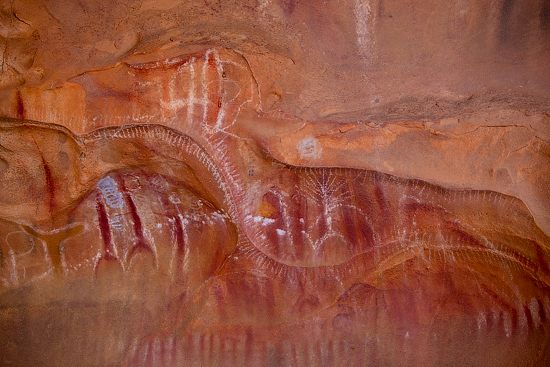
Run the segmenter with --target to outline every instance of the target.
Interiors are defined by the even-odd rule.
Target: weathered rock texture
[[[550,362],[550,72],[550,5],[545,1],[464,1],[451,4],[426,1],[150,1],[14,1],[2,4],[0,36],[4,46],[0,83],[0,222],[0,361],[2,365],[292,365],[547,366]]]

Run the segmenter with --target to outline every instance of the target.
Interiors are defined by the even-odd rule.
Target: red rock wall
[[[2,365],[424,365],[547,365],[550,361],[549,235],[550,231],[550,104],[550,8],[545,1],[420,2],[356,1],[212,1],[180,2],[153,0],[141,2],[102,2],[15,1],[1,6],[3,61],[0,77],[0,261],[0,360]]]

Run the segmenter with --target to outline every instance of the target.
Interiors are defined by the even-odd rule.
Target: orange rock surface
[[[0,38],[4,43],[0,85],[0,365],[254,366],[369,365],[411,366],[476,365],[547,366],[550,362],[550,72],[550,7],[543,1],[463,1],[452,5],[428,1],[163,1],[102,1],[66,2],[21,0],[1,5]]]

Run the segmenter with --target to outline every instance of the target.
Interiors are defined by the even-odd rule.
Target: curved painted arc
[[[426,232],[410,231],[408,237],[404,237],[402,233],[395,232],[385,241],[379,242],[372,248],[354,254],[339,264],[327,264],[327,266],[340,266],[344,269],[351,258],[369,253],[382,252],[376,258],[391,257],[391,252],[398,253],[408,244],[415,243],[418,248],[446,248],[449,252],[455,243],[457,250],[463,251],[468,248],[475,251],[484,251],[519,262],[533,275],[538,272],[536,266],[537,260],[524,261],[521,259],[533,257],[522,255],[509,247],[490,242],[487,237],[474,233],[469,234],[479,238],[472,243],[468,243],[469,239],[465,240],[463,232],[472,232],[472,225],[467,225],[466,218],[457,218],[457,222],[462,223],[462,232],[459,231],[457,235],[453,235],[454,228],[442,239],[437,241],[433,238],[429,240],[430,244],[426,242]],[[186,145],[179,139],[184,135],[165,127],[155,126],[101,130],[101,134],[105,134],[114,138],[127,139],[133,136],[143,139],[151,139],[163,143],[154,147],[163,154],[182,159],[181,155],[170,148],[186,146],[185,150],[206,163],[210,171],[215,172],[215,182],[221,182],[223,172],[200,146],[190,137],[183,138]],[[505,200],[502,204],[510,205],[512,199],[500,199],[505,197],[496,193],[486,192],[452,192],[418,181],[413,181],[409,196],[416,192],[416,201],[427,201],[426,207],[439,208],[444,204],[451,207],[452,212],[458,213],[458,204],[461,208],[468,207],[475,207],[477,199],[499,200]],[[246,187],[237,187],[226,184],[227,190],[222,191],[228,207],[233,208],[231,215],[234,219],[241,218],[236,223],[247,236],[253,245],[266,256],[274,261],[286,266],[313,268],[320,264],[309,266],[303,262],[296,262],[286,261],[273,255],[257,242],[263,239],[258,239],[253,227],[246,223],[247,212],[244,205],[235,206],[234,194],[239,192],[245,197],[242,192],[251,190]],[[303,171],[316,170],[312,169],[295,168],[281,164],[278,169]],[[537,234],[537,243],[545,243],[544,236]],[[388,179],[391,182],[400,183],[407,180],[401,180],[394,178]],[[541,274],[544,283],[548,285],[547,274]],[[163,151],[162,144],[169,142],[167,151]],[[364,171],[357,171],[362,174],[375,174]],[[232,170],[232,177],[236,174],[237,170]],[[391,245],[397,241],[401,246]],[[452,209],[455,202],[457,207]],[[348,172],[344,168],[341,172]],[[415,214],[419,210],[414,208]],[[385,174],[378,177],[386,177]]]
[[[153,140],[160,143],[151,148],[164,155],[179,159],[189,159],[189,155],[197,158],[196,164],[204,164],[213,175],[213,185],[209,185],[209,190],[217,190],[224,199],[225,206],[233,219],[239,218],[236,223],[247,236],[252,244],[268,257],[287,266],[314,267],[323,264],[308,264],[301,261],[294,261],[276,256],[265,247],[266,237],[259,234],[258,225],[250,221],[250,205],[260,197],[259,191],[248,184],[237,168],[230,168],[230,173],[223,170],[193,138],[161,125],[146,125],[103,129],[88,135],[86,139],[95,139],[99,136],[108,136],[114,139],[138,139]],[[518,259],[533,256],[524,256],[513,251],[514,255],[510,255],[510,248],[496,243],[491,243],[486,234],[473,232],[473,223],[469,225],[466,217],[460,218],[460,208],[469,207],[468,211],[477,211],[477,200],[487,200],[493,211],[499,208],[506,214],[508,206],[522,212],[522,208],[511,199],[497,193],[485,192],[450,191],[419,181],[403,180],[367,171],[333,168],[311,169],[286,165],[279,162],[276,169],[291,172],[297,172],[307,175],[317,171],[326,172],[336,170],[345,176],[353,172],[370,180],[376,175],[378,182],[390,182],[390,190],[399,191],[399,185],[411,184],[411,188],[406,190],[411,203],[424,202],[425,209],[412,208],[413,212],[435,210],[440,210],[444,204],[453,212],[454,220],[462,230],[477,238],[476,243],[470,247],[477,250],[483,248],[487,251],[506,258]],[[416,243],[422,243],[421,239],[426,237],[426,232],[420,228],[410,228],[407,236],[389,227],[389,237],[383,240],[380,234],[388,231],[378,225],[369,229],[378,236],[372,244],[374,249],[384,248],[395,241],[407,242],[413,237]],[[536,239],[536,243],[545,243],[545,236],[541,233],[535,233],[536,226],[531,223],[529,227]],[[364,251],[352,254],[338,263],[343,265],[354,256],[375,251],[365,247]],[[460,236],[452,240],[455,229],[451,229],[446,238],[459,244]],[[407,220],[403,216],[399,221],[405,221],[400,224],[394,223],[393,227],[406,224]],[[365,214],[363,208],[355,206],[354,210],[358,210],[361,216]],[[440,244],[433,244],[429,246],[446,246],[440,239]],[[384,217],[393,217],[391,213],[385,213]],[[249,195],[250,191],[259,194],[254,196]],[[528,266],[531,272],[536,272],[532,266]],[[469,245],[458,246],[462,250]],[[281,182],[273,183],[277,186],[281,186]],[[183,149],[185,156],[177,149]],[[543,278],[548,278],[548,274],[543,274]],[[530,218],[525,213],[525,220]],[[329,262],[328,266],[337,264]],[[450,242],[446,248],[452,247]],[[282,223],[288,227],[289,223]],[[543,282],[549,284],[547,279]],[[227,183],[234,180],[233,184]]]
[[[127,125],[129,126],[111,127],[99,129],[82,137],[83,142],[88,145],[101,140],[135,141],[146,145],[148,150],[155,155],[159,155],[182,161],[196,171],[202,174],[198,179],[205,187],[209,194],[213,196],[215,202],[231,216],[236,216],[236,207],[222,174],[215,163],[206,152],[192,137],[165,126],[161,125]]]
[[[278,255],[272,251],[273,240],[262,235],[263,228],[249,219],[254,210],[259,210],[263,221],[273,215],[273,205],[262,207],[263,190],[275,187],[284,188],[286,180],[282,180],[281,172],[286,172],[294,180],[307,180],[308,175],[313,177],[313,181],[321,177],[314,186],[309,188],[309,199],[303,199],[306,195],[299,192],[287,196],[292,211],[292,205],[305,206],[304,202],[312,208],[315,204],[319,213],[319,201],[330,200],[337,192],[328,187],[322,188],[323,174],[335,176],[349,187],[351,170],[340,169],[332,173],[330,169],[310,169],[296,168],[278,163],[270,176],[265,169],[262,177],[254,177],[254,181],[265,181],[264,189],[252,186],[243,177],[239,166],[219,168],[215,161],[194,139],[169,128],[158,125],[143,125],[101,129],[82,137],[73,137],[90,150],[89,159],[97,153],[91,153],[98,144],[104,144],[112,140],[130,142],[146,147],[151,154],[144,157],[145,161],[150,161],[158,154],[187,162],[200,175],[199,179],[204,185],[206,190],[231,217],[235,219],[242,235],[246,234],[252,244],[267,257],[282,265],[309,268],[328,266],[344,267],[354,257],[364,254],[381,253],[374,257],[388,259],[403,249],[390,244],[401,243],[402,248],[412,237],[419,248],[428,246],[425,239],[426,229],[405,227],[414,216],[425,216],[424,221],[434,219],[432,210],[441,210],[443,204],[452,209],[455,202],[462,201],[460,208],[475,207],[478,200],[488,196],[501,201],[501,196],[495,193],[478,192],[467,196],[465,192],[460,194],[414,181],[413,188],[403,190],[402,185],[406,186],[407,182],[382,175],[376,176],[379,183],[386,182],[380,186],[373,185],[370,193],[363,198],[359,197],[360,205],[339,205],[340,209],[355,211],[352,223],[355,228],[361,227],[356,221],[365,214],[363,206],[375,201],[380,202],[378,208],[371,213],[371,221],[377,220],[382,221],[374,225],[367,223],[368,230],[372,233],[371,242],[345,256],[323,262],[312,262],[306,258],[293,260],[288,258],[286,250],[280,251]],[[467,218],[460,218],[459,210],[451,210],[453,215],[444,214],[455,223],[455,229],[442,227],[438,233],[447,233],[447,240],[458,244],[457,239],[450,239],[455,232],[464,237],[472,236],[460,248],[483,248],[502,257],[517,259],[532,259],[534,255],[530,253],[523,255],[515,249],[510,250],[510,246],[492,242],[486,237],[472,231],[473,225],[468,225]],[[405,216],[401,213],[399,201],[405,192],[409,196],[408,202],[414,204]],[[289,216],[278,224],[287,229],[300,223],[301,218]],[[370,184],[374,177],[372,172],[362,171],[354,171]],[[548,276],[542,265],[540,272],[532,266],[526,265],[532,272],[537,273],[545,280]],[[537,236],[534,247],[542,246],[544,255],[545,236]],[[446,247],[446,240],[442,238],[435,241],[432,246]],[[541,259],[522,261],[525,264],[544,262],[545,254]],[[30,123],[17,126],[46,126],[42,124]],[[92,182],[90,178],[98,174],[87,173],[88,181]],[[115,166],[121,167],[128,162],[118,162]],[[354,237],[364,241],[359,232]],[[387,191],[386,195],[379,192],[376,199],[377,190]],[[296,242],[290,241],[291,248],[296,246]],[[494,209],[507,207],[499,204]],[[273,228],[275,233],[284,228]],[[134,165],[141,163],[133,158]],[[440,225],[449,225],[442,221]],[[64,131],[63,127],[56,130]],[[473,241],[471,247],[468,241]],[[448,251],[453,246],[447,246]],[[401,225],[402,231],[397,230]],[[238,162],[237,156],[233,160]]]

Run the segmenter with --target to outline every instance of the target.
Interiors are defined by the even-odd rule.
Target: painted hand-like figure
[[[136,80],[154,80],[167,71],[179,76],[166,83],[138,84],[136,88],[160,88],[165,91],[157,109],[162,123],[119,125],[120,121],[106,121],[77,136],[63,127],[26,121],[3,120],[0,138],[0,246],[2,265],[0,334],[12,339],[19,350],[9,351],[23,363],[34,363],[38,347],[45,364],[71,359],[65,349],[82,356],[82,365],[379,365],[502,365],[544,365],[550,362],[550,238],[536,224],[526,206],[516,198],[491,191],[446,189],[424,182],[356,168],[292,166],[273,157],[267,135],[272,137],[303,122],[288,116],[263,113],[258,98],[258,87],[243,56],[221,49],[211,49],[160,62],[127,64],[120,66]],[[296,153],[305,159],[321,154],[322,147],[313,136],[296,143]]]

